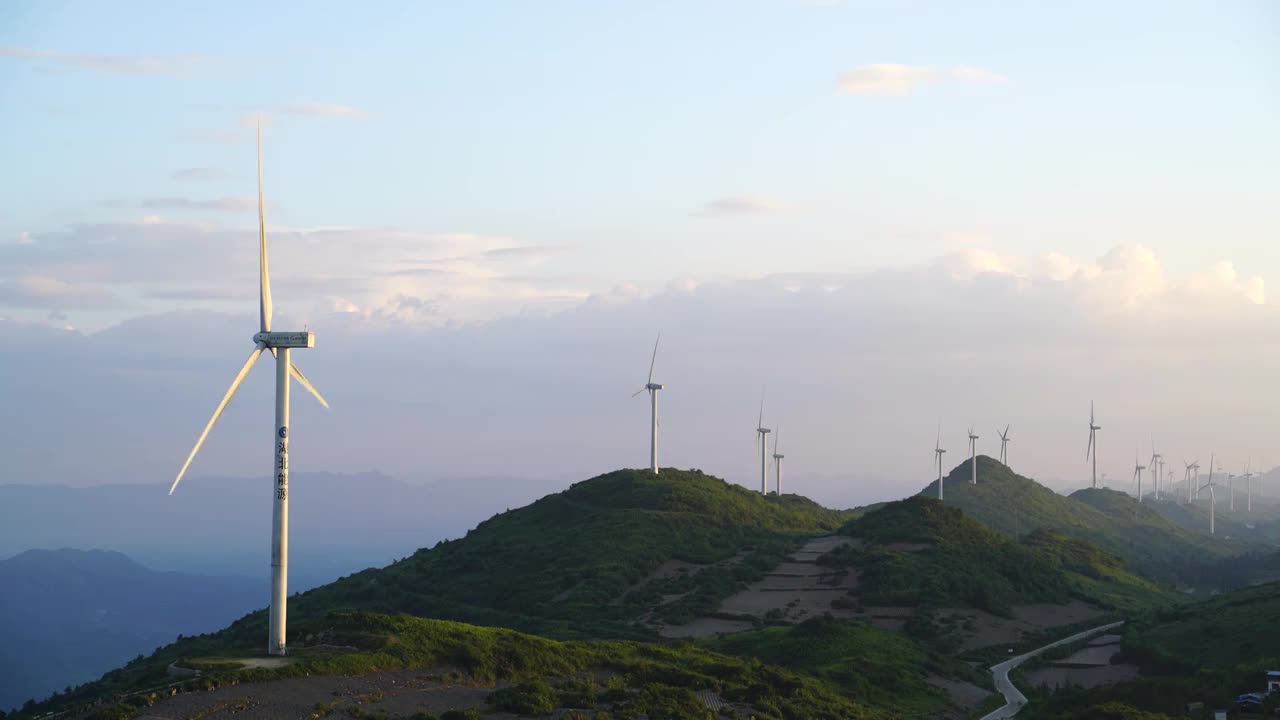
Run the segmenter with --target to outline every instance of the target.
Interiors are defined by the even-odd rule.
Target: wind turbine
[[[1245,472],[1243,476],[1246,484],[1247,498],[1246,512],[1251,514],[1252,498],[1252,482],[1253,474],[1251,471],[1251,461],[1247,462]]]
[[[1213,482],[1213,457],[1211,454],[1211,460],[1209,468],[1208,482],[1199,488],[1201,489],[1208,488],[1210,492],[1210,499],[1211,503],[1210,514],[1210,531],[1211,535],[1215,535],[1215,511],[1216,507],[1215,486]]]
[[[273,310],[269,278],[262,183],[261,132],[259,122],[258,133],[258,184],[260,287],[260,331],[253,336],[254,348],[222,398],[178,473],[169,491],[172,495],[209,433],[261,354],[269,349],[276,359],[275,427],[273,432],[274,462],[272,472],[274,480],[271,563],[272,569],[272,588],[269,618],[268,654],[286,655],[286,612],[288,560],[288,504],[290,379],[295,379],[327,408],[328,403],[291,360],[291,349],[314,348],[314,334],[309,331],[273,331],[271,326]]]
[[[764,401],[762,397],[757,432],[757,442],[760,453],[761,465],[761,482],[762,494],[767,494],[767,470],[768,466],[767,459],[767,435],[771,430],[763,426],[763,409]]]
[[[969,446],[971,453],[971,461],[972,475],[971,484],[976,485],[976,441],[980,437],[975,434],[971,426],[968,431]]]
[[[1094,413],[1094,404],[1091,400],[1091,411],[1089,425],[1089,442],[1086,455],[1086,461],[1092,457],[1092,487],[1097,489],[1096,432],[1102,428],[1095,424]]]
[[[1197,460],[1192,463],[1191,469],[1192,471],[1192,479],[1195,490],[1195,495],[1194,499],[1199,500],[1199,473],[1200,467]],[[1189,493],[1190,495],[1190,488]]]
[[[1231,473],[1228,473],[1229,501],[1229,512],[1235,512],[1234,501],[1235,497],[1234,482],[1235,475]]]
[[[943,483],[943,456],[947,450],[940,448],[940,426],[939,428],[934,450],[938,472],[938,500],[944,500]]]
[[[1142,470],[1146,469],[1146,466],[1141,465],[1138,456],[1138,452],[1135,450],[1135,470],[1134,475],[1137,485],[1137,499],[1140,504],[1142,501],[1142,489],[1141,480]]]
[[[1148,465],[1152,470],[1154,499],[1158,501],[1160,497],[1161,465],[1163,458],[1155,449],[1154,440],[1152,440],[1152,455]]]
[[[651,471],[655,474],[659,474],[658,456],[658,432],[657,391],[662,390],[665,386],[653,382],[654,367],[656,360],[656,354],[660,337],[660,332],[655,342],[648,379],[645,386],[632,395],[634,397],[645,391],[649,391],[651,402],[651,444],[650,463]]]
[[[1184,479],[1187,489],[1187,503],[1190,504],[1192,500],[1193,473],[1198,467],[1198,460],[1190,463],[1184,462],[1185,470],[1184,475]]]
[[[782,493],[781,484],[781,461],[786,457],[778,452],[778,446],[780,435],[780,422],[775,436],[775,440],[773,457],[775,465],[775,476],[776,494],[780,497]]]
[[[1010,425],[1006,425],[1006,429],[1002,432],[998,433],[1001,439],[1000,460],[1001,463],[1007,465],[1007,444],[1010,439],[1008,435]]]

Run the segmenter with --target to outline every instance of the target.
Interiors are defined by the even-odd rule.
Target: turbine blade
[[[210,431],[242,383],[264,348],[263,344],[259,343],[255,347],[226,392],[210,418],[176,477],[168,494],[172,495]]]
[[[272,302],[269,278],[264,212],[264,205],[262,181],[261,132],[261,123],[259,118],[257,128],[258,191],[258,200],[260,243],[260,328],[263,333],[271,330],[272,310]]]
[[[760,410],[757,427],[759,428],[763,427],[763,414],[764,398],[762,392],[762,398],[760,406]]]
[[[294,363],[290,362],[290,374],[306,389],[326,408],[330,407],[327,401],[322,395],[302,373]]]
[[[634,397],[646,391],[649,388],[642,387],[642,388],[634,393],[631,397]]]
[[[775,441],[774,452],[775,456],[778,452],[778,445],[780,434],[781,423],[780,421],[774,431]]]
[[[653,382],[654,367],[656,362],[656,353],[658,349],[658,345],[660,340],[660,331],[656,339],[651,360],[651,364],[649,373],[648,384]]]
[[[1094,437],[1094,432],[1091,427],[1089,436],[1089,440],[1086,453],[1086,461],[1090,458],[1092,452]]]

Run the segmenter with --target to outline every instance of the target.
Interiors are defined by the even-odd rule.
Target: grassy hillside
[[[1093,719],[1090,709],[1107,703],[1127,705],[1142,711],[1163,713],[1182,718],[1181,709],[1186,702],[1200,701],[1225,708],[1237,694],[1264,689],[1264,671],[1280,668],[1280,582],[1225,593],[1208,601],[1177,606],[1142,614],[1127,623],[1123,631],[1123,660],[1141,665],[1144,678],[1094,690],[1071,689],[1035,698],[1027,714],[1029,718]]]
[[[1193,583],[1198,580],[1198,567],[1201,563],[1239,553],[1241,547],[1183,529],[1125,494],[1105,489],[1089,489],[1078,491],[1069,497],[1060,495],[987,456],[978,456],[978,485],[969,484],[970,472],[968,461],[956,467],[945,479],[945,502],[1004,535],[1020,536],[1038,529],[1047,529],[1086,540],[1120,557],[1134,570],[1157,581]],[[919,493],[925,497],[936,497],[936,481]]]
[[[976,683],[990,683],[989,676],[949,657],[931,651],[901,634],[857,622],[836,620],[826,617],[812,619],[792,627],[773,627],[707,639],[699,643],[713,650],[733,655],[758,658],[762,661],[810,674],[827,680],[847,695],[877,707],[893,708],[902,717],[936,717],[948,707],[944,694],[926,683],[926,677],[935,676],[964,678]]]
[[[1165,592],[1130,572],[1120,559],[1081,540],[1039,530],[1018,542],[993,532],[954,507],[926,497],[918,496],[890,504],[849,522],[840,532],[864,539],[869,543],[863,550],[846,552],[849,563],[860,567],[859,592],[866,603],[975,607],[1006,616],[1013,605],[1040,602],[1065,602],[1074,597],[1117,608],[1147,607],[1172,600]],[[896,543],[918,544],[926,547],[894,549]]]
[[[703,573],[680,589],[681,603],[665,611],[676,613],[713,608],[739,585],[776,564],[799,537],[832,532],[845,517],[798,496],[767,497],[700,472],[663,469],[660,476],[637,470],[621,470],[575,484],[566,491],[544,497],[529,506],[494,516],[459,540],[441,543],[385,568],[361,572],[304,594],[294,601],[291,615],[321,614],[335,608],[352,608],[453,619],[562,637],[639,637],[648,631],[631,626],[634,619],[658,601],[636,585],[665,561],[679,560],[702,565],[723,561],[745,551],[746,557],[731,570],[719,569]]]
[[[193,662],[192,657],[231,656],[256,649],[262,639],[242,623],[216,635],[185,639],[109,674],[100,682],[79,689],[56,701],[26,708],[24,715],[33,716],[49,710],[72,707],[120,692],[113,717],[128,717],[158,699],[156,695],[126,696],[125,690],[160,686],[173,681],[164,672],[170,662],[203,667],[204,676],[185,682],[182,689],[201,690],[237,683],[322,675],[349,675],[403,668],[456,669],[455,682],[484,685],[500,682],[513,686],[490,696],[490,707],[533,716],[549,716],[556,707],[590,707],[617,718],[640,716],[708,720],[708,710],[692,693],[710,689],[725,701],[749,706],[750,712],[770,717],[880,720],[904,716],[889,697],[878,707],[839,692],[831,683],[793,671],[687,644],[668,646],[621,641],[607,642],[556,641],[503,629],[476,627],[455,622],[347,611],[301,625],[306,633],[322,633],[331,646],[344,646],[351,650],[301,651],[285,667],[244,669],[229,660],[219,664]]]

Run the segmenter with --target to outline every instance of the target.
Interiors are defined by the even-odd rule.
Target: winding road
[[[984,716],[981,720],[1002,720],[1013,717],[1027,704],[1027,697],[1013,685],[1009,678],[1009,672],[1029,660],[1054,647],[1075,642],[1091,636],[1124,625],[1122,620],[1087,630],[1056,641],[991,667],[996,689],[1005,697],[1006,705]]]

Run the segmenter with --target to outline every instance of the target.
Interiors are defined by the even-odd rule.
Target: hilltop
[[[1069,496],[1061,495],[987,456],[978,456],[978,484],[970,484],[970,461],[965,461],[951,471],[944,481],[945,502],[999,533],[1017,537],[1041,528],[1085,540],[1123,559],[1134,571],[1159,582],[1188,584],[1198,582],[1200,564],[1239,553],[1243,549],[1222,540],[1185,530],[1126,494],[1101,488],[1080,490]],[[936,497],[937,484],[935,480],[919,493],[924,497]]]
[[[840,532],[868,542],[862,549],[847,552],[848,563],[860,568],[858,593],[867,603],[973,607],[1009,617],[1013,605],[1036,603],[1066,603],[1075,598],[1118,610],[1164,604],[1172,598],[1153,584],[1131,572],[1119,558],[1084,541],[1040,529],[1015,541],[992,531],[956,508],[934,499],[918,496],[892,503],[849,522]]]
[[[632,592],[665,562],[676,561],[704,566],[735,559],[726,572],[698,574],[702,581],[679,588],[680,602],[663,610],[670,614],[712,608],[738,584],[777,564],[802,538],[831,532],[842,524],[845,516],[797,495],[766,496],[697,471],[663,469],[660,476],[640,470],[620,470],[587,480],[521,508],[495,515],[458,540],[440,543],[384,568],[360,572],[299,596],[292,604],[290,617],[322,614],[337,607],[445,618],[511,628],[557,637],[650,637],[652,632],[635,624],[637,618],[663,601],[660,597]]]

